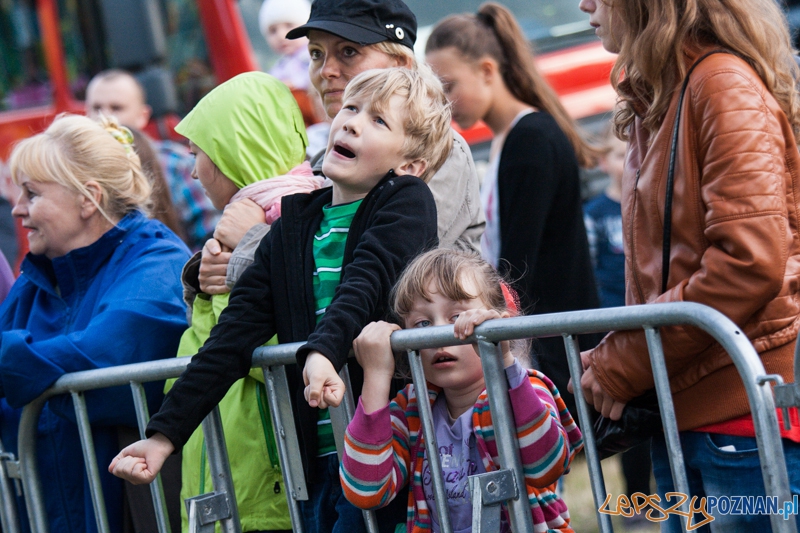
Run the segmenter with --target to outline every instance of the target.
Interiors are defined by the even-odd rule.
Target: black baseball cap
[[[286,39],[296,39],[306,36],[310,30],[321,30],[362,45],[374,44],[385,41],[397,42],[412,49],[416,39],[417,24],[416,17],[402,0],[315,0],[312,4],[308,23],[288,31]]]

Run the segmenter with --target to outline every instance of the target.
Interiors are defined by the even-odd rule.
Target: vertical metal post
[[[593,495],[596,516],[601,533],[613,533],[613,528],[610,516],[599,511],[605,501],[606,489],[595,437],[591,413],[582,392],[580,384],[583,371],[578,340],[574,335],[563,335],[569,368],[572,381],[577,410],[584,441],[584,450],[586,454],[589,477]]]
[[[518,497],[507,501],[511,530],[521,532],[533,531],[533,524],[523,469],[519,451],[515,424],[509,394],[509,385],[503,366],[502,348],[478,335],[478,347],[483,370],[486,389],[488,395],[501,467],[510,470],[514,476],[519,492]]]
[[[688,480],[686,473],[685,466],[669,380],[664,357],[664,353],[659,330],[651,327],[644,327],[652,369],[665,436],[674,486],[676,491],[690,496]],[[681,516],[682,527],[687,528],[690,513],[688,501],[681,505],[681,509],[685,514]]]
[[[102,533],[109,533],[110,531],[98,469],[86,404],[82,392],[71,392],[73,401],[83,454],[98,531]]]
[[[26,509],[31,530],[37,533],[48,533],[49,530],[44,499],[42,493],[40,479],[38,473],[37,450],[38,419],[47,400],[41,396],[23,408],[19,426],[18,443],[18,449],[20,465],[20,470]]]
[[[339,407],[335,407],[329,408],[329,411],[335,439],[339,461],[342,462],[344,451],[344,434],[349,423],[352,419],[355,409],[355,403],[347,363],[339,373],[341,378],[345,384],[345,391],[342,402]],[[375,516],[375,512],[370,510],[362,510],[365,525],[368,533],[378,533],[378,525]]]
[[[166,501],[163,490],[163,485],[160,472],[154,482],[150,484],[150,490],[155,512],[157,526],[159,533],[171,533],[171,529],[167,515]],[[149,410],[147,406],[145,390],[141,383],[135,382],[130,382],[140,437],[141,440],[146,438],[145,431],[149,418]]]
[[[302,517],[297,502],[299,500],[308,501],[308,494],[302,464],[302,459],[299,454],[299,445],[293,416],[291,399],[284,365],[276,367],[264,367],[263,371],[269,400],[269,406],[273,424],[274,435],[278,448],[283,479],[287,494],[287,501],[294,533],[303,533]]]
[[[5,458],[0,461],[0,500],[2,500],[2,511],[0,511],[0,531],[7,533],[19,533],[19,520],[16,503],[16,497],[9,481],[9,474]],[[11,454],[6,454],[1,441],[0,443],[0,456],[12,458]],[[20,480],[15,480],[18,484]]]
[[[435,431],[432,419],[432,414],[427,385],[420,356],[418,351],[408,350],[408,358],[417,397],[417,405],[421,421],[428,464],[431,473],[441,533],[449,533],[453,531],[447,504],[447,499],[438,450]],[[409,483],[413,473],[409,472]],[[518,531],[533,531],[531,529]]]
[[[225,493],[229,503],[231,517],[220,521],[220,525],[222,533],[241,533],[241,526],[232,478],[229,465],[225,437],[218,406],[213,409],[202,422],[203,434],[206,444],[209,464],[214,490],[218,493]]]
[[[343,458],[344,448],[344,433],[354,411],[353,402],[353,397],[349,377],[346,364],[338,374],[345,384],[345,390],[341,404],[337,407],[329,407],[328,409],[339,461],[341,462]]]
[[[748,390],[748,398],[755,428],[757,446],[766,495],[778,496],[779,502],[787,502],[792,501],[792,495],[789,484],[787,468],[782,442],[778,426],[776,412],[769,384],[765,382],[756,387],[755,383],[759,381],[757,376],[739,370]],[[786,519],[779,514],[770,514],[771,529],[775,533],[797,533],[796,518],[792,517]],[[760,395],[760,401],[756,400]]]

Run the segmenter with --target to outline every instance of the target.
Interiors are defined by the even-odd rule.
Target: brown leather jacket
[[[708,305],[725,314],[746,333],[760,355],[768,373],[778,373],[791,383],[794,343],[800,324],[800,246],[798,202],[800,198],[800,156],[789,121],[756,73],[742,60],[730,54],[713,54],[702,61],[691,75],[683,106],[676,161],[669,281],[666,293],[661,294],[663,224],[667,169],[678,97],[677,91],[661,127],[651,140],[638,118],[633,126],[623,181],[622,213],[625,242],[627,304],[691,301]],[[693,327],[662,328],[665,353],[680,430],[687,430],[749,413],[744,387],[727,353],[706,334]],[[628,401],[654,385],[643,332],[613,332],[589,355],[600,386],[618,401]],[[686,59],[688,67],[706,51]]]

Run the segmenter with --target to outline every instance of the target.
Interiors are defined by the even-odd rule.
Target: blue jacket
[[[186,246],[160,222],[148,220],[137,211],[126,216],[96,242],[55,259],[28,254],[22,266],[22,273],[0,309],[0,394],[6,398],[0,402],[0,435],[5,448],[16,453],[20,408],[34,399],[65,373],[173,357],[186,322],[180,279],[182,266],[189,256]],[[95,523],[71,398],[66,394],[49,400],[39,420],[37,445],[39,473],[52,533],[97,531]],[[122,481],[107,473],[107,466],[118,450],[116,425],[135,426],[135,413],[129,386],[90,391],[85,394],[112,532],[120,530],[122,513]],[[150,412],[159,409],[163,382],[145,386]]]

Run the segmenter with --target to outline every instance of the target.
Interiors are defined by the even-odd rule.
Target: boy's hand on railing
[[[509,312],[500,313],[492,309],[469,309],[459,314],[454,323],[454,336],[462,341],[474,333],[474,328],[488,320],[511,317]],[[503,364],[506,369],[514,363],[514,358],[508,341],[503,341],[501,344],[503,355]],[[478,346],[474,344],[474,348],[478,353]]]
[[[360,335],[354,340],[353,347],[357,360],[364,371],[364,380],[361,397],[361,403],[366,413],[370,414],[388,405],[391,382],[395,372],[395,364],[394,355],[391,348],[390,338],[392,333],[401,329],[398,325],[380,321],[371,323],[364,327]]]
[[[199,285],[202,292],[209,295],[220,294],[231,292],[226,283],[227,267],[231,257],[231,250],[226,247],[215,239],[209,239],[202,249],[201,260],[198,277]]]
[[[305,385],[304,395],[310,406],[323,409],[330,406],[337,407],[341,403],[345,390],[345,386],[329,359],[317,351],[311,351],[306,360],[303,371],[303,377]]]
[[[136,485],[149,483],[153,481],[160,471],[165,461],[173,452],[175,448],[171,441],[162,434],[158,433],[147,439],[138,441],[124,448],[112,461],[108,468],[109,472]]]

